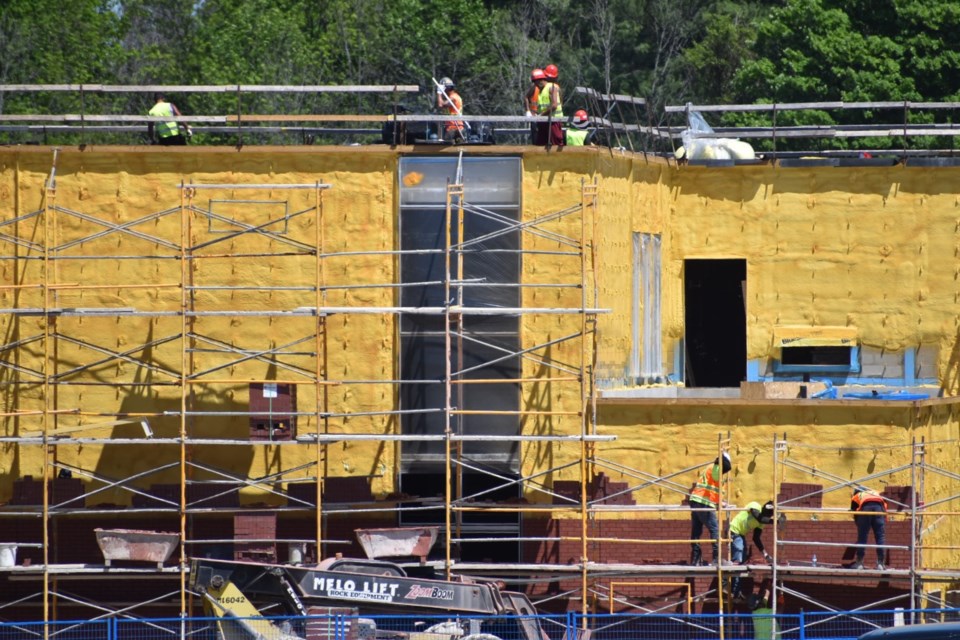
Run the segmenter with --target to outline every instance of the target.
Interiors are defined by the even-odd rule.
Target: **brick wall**
[[[777,497],[777,504],[784,507],[818,509],[822,507],[822,496],[823,486],[816,484],[792,483],[785,482],[781,484],[780,491]]]
[[[191,482],[187,485],[186,494],[187,503],[189,508],[236,508],[240,506],[238,489],[241,485],[232,486],[227,484],[205,484],[197,482]],[[180,502],[180,485],[176,483],[154,484],[141,494],[134,494],[131,503],[134,508],[176,508],[169,503],[178,506]],[[155,499],[152,496],[163,500]]]
[[[614,482],[602,472],[592,478],[587,485],[588,500],[599,505],[635,505],[631,492],[627,491],[631,485],[627,482]],[[553,491],[556,495],[553,499],[553,504],[569,504],[570,502],[579,503],[581,495],[581,485],[579,481],[570,481],[560,480],[553,483]]]
[[[63,504],[63,508],[80,508],[84,506],[84,501],[81,497],[84,493],[84,486],[82,480],[75,478],[58,478],[53,479],[49,485],[49,504],[53,506]],[[31,476],[27,476],[13,482],[13,494],[10,501],[10,505],[43,505],[43,484]]]
[[[278,551],[276,542],[277,534],[277,515],[274,511],[265,513],[238,513],[233,516],[234,560],[274,563],[278,562]],[[248,539],[252,542],[241,542]]]
[[[348,476],[349,477],[330,477],[325,480],[322,496],[323,503],[355,503],[372,502],[374,498],[370,488],[370,484],[368,478]],[[315,507],[316,501],[316,482],[289,484],[287,491],[288,495]],[[302,507],[303,503],[291,500],[288,505]]]
[[[599,563],[624,563],[648,565],[670,565],[685,564],[689,561],[690,545],[684,542],[644,543],[639,540],[685,540],[690,538],[690,517],[678,515],[670,519],[644,520],[593,520],[588,523],[588,537],[609,540],[588,543],[589,560]],[[810,544],[782,545],[777,558],[782,565],[809,566],[814,552],[819,566],[838,569],[853,562],[855,555],[856,527],[852,517],[839,520],[824,521],[812,519],[812,514],[790,518],[780,530],[780,540]],[[547,542],[528,542],[523,545],[521,562],[573,564],[579,562],[582,555],[580,520],[535,519],[529,518],[524,521],[523,536],[565,538]],[[869,580],[852,574],[849,578],[833,574],[828,581],[833,587],[831,604],[840,608],[855,607],[878,599],[878,589],[884,593],[899,594],[908,592],[908,583],[890,583],[875,579]],[[630,596],[633,604],[652,604],[678,601],[680,586],[619,586],[616,593]],[[716,577],[711,574],[688,579],[674,578],[657,579],[653,577],[618,581],[643,582],[674,582],[690,584],[695,597],[716,588]],[[887,545],[909,546],[910,541],[910,520],[891,518],[886,523]],[[556,583],[531,586],[529,592],[535,599],[581,588],[578,575]],[[813,508],[819,504],[819,487],[815,485],[790,485],[781,496],[794,497],[814,494],[793,503]],[[888,566],[903,570],[909,567],[908,550],[888,550]],[[809,593],[820,590],[820,579],[793,580],[798,591]],[[783,611],[789,612],[811,607],[800,600],[786,598]],[[709,598],[699,606],[703,612],[716,611],[716,600]],[[909,498],[909,488],[893,487],[891,493]],[[603,596],[594,605],[608,611],[609,601]],[[764,533],[767,550],[772,549],[771,530]],[[745,577],[744,590],[754,588],[753,577]],[[598,590],[603,593],[609,586],[610,579],[600,581]],[[871,565],[876,559],[875,551],[869,549],[866,557]],[[705,557],[709,558],[709,543],[701,543]],[[755,576],[759,580],[769,579],[769,572]],[[569,607],[579,608],[580,602],[572,602]],[[823,546],[833,542],[840,546]],[[874,544],[871,534],[868,544]]]

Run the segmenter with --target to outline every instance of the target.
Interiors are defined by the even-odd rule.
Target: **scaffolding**
[[[109,575],[156,575],[178,580],[180,586],[146,602],[107,610],[104,615],[133,616],[138,607],[176,597],[181,615],[194,609],[186,584],[189,556],[211,545],[261,543],[267,540],[201,535],[197,520],[214,513],[244,512],[237,494],[247,489],[288,501],[270,511],[315,511],[314,535],[309,538],[270,538],[269,543],[312,544],[320,558],[348,541],[325,537],[327,519],[347,513],[389,513],[422,510],[422,504],[327,505],[323,501],[330,447],[362,442],[442,444],[447,487],[443,503],[447,576],[455,570],[454,549],[469,540],[461,535],[464,513],[550,511],[557,507],[513,507],[464,491],[463,473],[481,473],[501,485],[551,492],[539,479],[557,469],[540,468],[522,477],[509,477],[473,462],[464,445],[505,440],[504,436],[463,432],[462,417],[513,414],[517,423],[562,417],[580,426],[566,435],[517,434],[505,437],[520,447],[569,442],[580,449],[571,466],[584,477],[590,444],[612,438],[595,434],[590,408],[596,291],[594,248],[590,240],[596,220],[597,183],[584,183],[580,202],[538,218],[510,220],[465,200],[462,183],[449,184],[446,193],[443,306],[349,305],[344,292],[379,288],[392,297],[398,282],[346,282],[327,277],[332,264],[368,259],[396,260],[409,252],[362,248],[363,239],[344,250],[331,249],[325,235],[323,193],[335,186],[327,183],[179,183],[180,203],[118,222],[59,205],[57,198],[57,150],[54,154],[41,209],[13,215],[1,223],[6,244],[14,250],[5,258],[19,267],[18,283],[5,286],[17,303],[6,311],[15,320],[38,317],[41,332],[4,343],[6,386],[18,397],[38,388],[42,406],[8,411],[6,418],[17,430],[0,439],[25,451],[42,451],[40,508],[7,506],[0,517],[36,516],[40,522],[41,562],[13,568],[21,579],[39,580],[40,592],[26,598],[41,602],[43,620],[54,620],[64,602],[103,608],[60,589],[63,579]],[[345,421],[394,421],[413,410],[396,407],[396,390],[385,393],[388,405],[368,411],[345,410],[330,398],[329,389],[370,385],[396,389],[402,379],[336,379],[329,370],[330,318],[374,317],[387,324],[403,314],[443,318],[446,355],[443,384],[445,430],[438,435],[411,435],[392,430],[364,432],[342,428]],[[464,319],[495,315],[574,318],[575,332],[511,351],[493,345],[494,359],[532,362],[546,370],[551,392],[577,398],[574,410],[463,408],[463,387],[497,382],[517,386],[544,381],[539,375],[494,380],[469,379],[462,358],[465,341],[474,340],[464,329]],[[579,278],[568,286],[546,281],[540,288],[572,290],[577,302],[568,307],[520,305],[514,308],[469,306],[465,290],[478,284],[463,277],[465,255],[478,252],[485,238],[522,233],[559,248],[538,252],[571,263]],[[57,562],[58,524],[75,516],[117,515],[115,507],[93,508],[92,501],[118,493],[130,494],[133,506],[122,515],[168,514],[176,517],[178,565],[143,568]],[[206,456],[225,447],[231,450],[311,450],[313,459],[254,478]],[[309,276],[306,283],[218,282],[208,280],[209,264],[231,261],[247,265],[293,263]],[[235,390],[247,386],[299,388],[298,409],[278,412],[217,406]],[[161,464],[125,476],[120,469],[111,474],[101,460],[107,449],[129,445],[163,451]],[[150,282],[100,281],[81,284],[73,281],[83,263],[107,258],[153,276]],[[93,387],[133,390],[134,399],[122,411],[99,411],[83,402],[83,390]],[[132,290],[150,290],[157,306],[81,306],[75,301],[107,291],[123,295]],[[128,327],[149,329],[133,345],[107,347],[112,332],[78,327],[98,323],[126,336]],[[151,247],[144,254],[97,255],[97,243],[105,240]],[[302,330],[282,345],[270,341],[266,328],[277,318]],[[229,437],[239,422],[262,420],[268,425],[263,439]],[[497,229],[480,238],[463,236],[468,215],[491,220]],[[90,489],[58,501],[58,480],[85,481]],[[152,479],[175,473],[174,491],[161,495],[142,486]],[[294,437],[276,437],[275,418],[301,421]],[[31,349],[43,366],[36,370],[15,364],[20,349]],[[223,333],[223,318],[261,329],[234,336]],[[97,448],[96,469],[84,468],[75,450]],[[229,212],[247,207],[270,212],[253,223]],[[264,250],[236,252],[235,243],[248,237],[264,243]],[[312,500],[287,489],[304,483],[316,489]],[[239,293],[258,298],[241,308],[227,306]],[[576,355],[572,362],[549,356],[550,349]],[[565,508],[586,519],[584,502]],[[312,239],[287,232],[298,227],[312,230]],[[272,371],[270,375],[251,375],[252,365]],[[128,365],[141,377],[121,376]],[[151,402],[167,392],[171,402]],[[40,240],[25,238],[40,228]]]
[[[737,574],[769,578],[775,591],[827,606],[796,584],[890,582],[904,585],[911,610],[923,599],[946,599],[925,589],[960,581],[960,571],[924,564],[924,531],[957,514],[949,507],[960,491],[922,505],[924,479],[932,474],[954,484],[958,474],[926,459],[928,444],[913,442],[911,463],[855,480],[833,477],[788,455],[807,445],[776,440],[771,448],[776,496],[788,470],[831,481],[826,493],[889,475],[908,476],[912,499],[899,505],[912,527],[908,569],[856,572],[822,564],[814,566],[785,562],[785,550],[827,541],[792,540],[774,523],[774,564],[724,565],[724,535],[718,566],[603,561],[599,547],[686,546],[692,541],[683,535],[597,535],[598,523],[620,515],[684,520],[690,509],[666,503],[617,504],[615,498],[656,490],[680,499],[690,490],[686,481],[710,460],[655,473],[617,461],[603,449],[615,436],[597,429],[596,320],[603,313],[597,287],[599,181],[582,181],[579,202],[564,202],[548,213],[510,220],[468,200],[460,152],[454,179],[444,188],[443,246],[436,250],[371,247],[361,235],[348,246],[332,246],[323,197],[333,183],[178,183],[179,200],[119,222],[60,205],[57,200],[57,155],[55,151],[41,207],[0,221],[7,259],[18,266],[16,283],[3,286],[18,302],[5,312],[17,319],[38,318],[40,331],[24,336],[18,328],[0,347],[8,397],[38,398],[40,406],[9,411],[5,416],[17,431],[0,442],[43,456],[40,509],[3,507],[0,518],[36,517],[40,523],[41,564],[13,569],[18,578],[39,582],[43,620],[54,620],[64,602],[92,607],[102,616],[135,617],[139,608],[174,599],[182,615],[195,610],[186,582],[187,558],[210,545],[265,542],[200,533],[204,516],[266,510],[241,505],[238,494],[246,489],[287,502],[265,511],[313,516],[311,536],[271,537],[270,542],[313,545],[319,558],[350,542],[329,535],[331,519],[352,514],[416,513],[426,508],[443,510],[444,555],[439,567],[446,575],[498,576],[516,583],[556,587],[538,603],[569,599],[584,613],[616,608],[652,612],[709,603],[728,609],[727,579]],[[395,337],[397,320],[406,314],[440,319],[442,326],[444,376],[421,382],[443,387],[442,433],[408,434],[398,427],[403,416],[429,410],[396,406],[401,380],[389,366],[382,377],[358,379],[334,373],[331,362],[337,322],[369,321]],[[176,566],[141,568],[60,563],[56,557],[61,522],[85,515],[117,514],[117,509],[84,507],[85,498],[124,492],[147,501],[123,513],[173,515],[179,539]],[[443,498],[439,501],[408,498],[345,504],[324,501],[334,447],[370,442],[442,446]],[[471,306],[468,291],[484,284],[467,278],[465,262],[489,236],[468,237],[463,230],[472,215],[492,222],[495,232],[530,238],[517,251],[525,261],[558,260],[575,280],[509,283],[558,292],[563,305]],[[569,332],[510,349],[487,343],[497,358],[529,363],[516,378],[469,378],[462,351],[474,337],[464,327],[468,319],[496,315],[553,319]],[[150,600],[110,608],[72,594],[64,583],[104,578],[162,577],[167,590]],[[465,408],[464,387],[494,383],[545,387],[547,396],[570,398],[575,409],[544,409],[532,403],[507,412],[496,406]],[[538,563],[464,562],[454,555],[463,544],[576,544],[579,558]],[[470,444],[507,441],[522,447],[573,448],[576,455],[526,467],[513,476],[477,463],[464,448]],[[463,531],[467,515],[499,513],[564,520],[573,524],[548,536],[466,536]],[[99,464],[94,470],[77,463],[76,449],[146,446],[165,452],[162,464],[127,475]],[[429,282],[359,281],[363,260],[394,267],[402,257],[426,252],[443,260],[442,279]],[[226,402],[235,390],[252,386],[297,389],[298,408],[275,412]],[[269,473],[253,479],[231,467],[229,454],[213,455],[222,450],[259,455],[290,449],[310,453],[305,462],[275,464]],[[78,265],[109,258],[151,275],[150,282],[80,280]],[[123,411],[96,411],[85,405],[83,392],[97,388],[137,390]],[[463,428],[466,416],[500,416],[510,413],[522,427],[515,435],[471,433]],[[157,306],[81,305],[90,293],[148,291]],[[441,286],[442,305],[403,306],[395,292],[404,286]],[[211,262],[252,268],[255,277],[242,283],[206,280]],[[344,408],[340,402],[346,389],[385,388],[380,406]],[[151,247],[140,254],[100,255],[95,245],[105,238]],[[59,477],[86,480],[92,489],[59,501],[53,481]],[[257,279],[265,266],[287,264],[302,277],[285,283]],[[839,517],[837,509],[805,509],[775,497],[779,513]],[[150,478],[176,475],[175,492],[159,496],[142,488]],[[135,345],[106,346],[115,333],[129,334],[124,326],[149,329]],[[276,345],[268,330],[279,318],[299,331],[293,338]],[[261,419],[267,425],[262,439],[236,436],[237,424]],[[650,588],[677,593],[653,607],[630,592]],[[594,480],[608,472],[628,482],[598,495]],[[525,504],[491,499],[489,495],[502,488],[521,489]],[[483,475],[490,483],[478,492],[465,489],[466,473]],[[254,223],[232,213],[249,207],[271,212]],[[371,304],[357,292],[383,291],[393,304]],[[223,318],[256,330],[234,335],[220,326]],[[25,349],[43,365],[33,370],[14,355]],[[267,246],[237,251],[233,243],[253,238]],[[718,437],[717,455],[735,444],[729,432]],[[575,492],[557,490],[559,478],[571,478]],[[564,420],[565,429],[535,429],[554,420]],[[229,305],[238,295],[255,298],[240,307]],[[290,491],[298,485],[314,490],[312,497]],[[119,379],[131,367],[143,377]],[[735,508],[717,510],[721,522]],[[153,402],[164,394],[176,404]]]

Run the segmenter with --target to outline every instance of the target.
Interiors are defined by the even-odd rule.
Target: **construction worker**
[[[772,522],[774,510],[774,505],[772,501],[768,501],[762,506],[757,502],[751,502],[747,504],[745,509],[738,513],[730,523],[731,545],[731,560],[736,563],[741,563],[745,560],[746,540],[747,534],[752,531],[752,539],[754,544],[768,562],[772,561],[771,556],[766,552],[762,539],[763,526]],[[731,585],[731,591],[735,601],[740,601],[744,599],[740,589],[740,577],[737,575],[732,578]]]
[[[149,122],[148,131],[151,138],[161,145],[186,145],[186,137],[181,133],[179,124],[175,119],[161,122]],[[154,97],[155,103],[147,115],[158,117],[173,117],[183,115],[174,104],[166,101],[163,93],[156,93]]]
[[[541,68],[536,68],[531,71],[531,83],[524,96],[525,115],[529,117],[538,112],[539,80],[546,80],[545,72]]]
[[[866,550],[864,546],[872,528],[877,549],[877,570],[884,570],[885,549],[882,548],[885,543],[885,514],[887,510],[887,504],[883,497],[877,492],[864,487],[856,487],[853,491],[850,509],[855,512],[854,516],[857,526],[857,542],[856,559],[851,568],[862,569]]]
[[[448,77],[444,77],[438,82],[436,101],[436,107],[450,115],[463,115],[463,102],[460,94],[456,91],[454,82]],[[466,141],[463,119],[453,119],[444,122],[443,138],[447,140],[455,140]]]
[[[561,90],[557,83],[558,75],[558,69],[556,65],[550,64],[543,69],[545,78],[537,81],[539,90],[538,97],[538,107],[537,114],[541,116],[548,116],[552,119],[548,122],[538,123],[537,134],[535,145],[555,145],[562,146],[565,142],[562,124],[563,115]]]
[[[769,596],[769,590],[765,589],[760,594],[751,594],[748,600],[748,605],[752,612],[753,616],[754,640],[773,640],[780,637],[780,633],[777,622],[770,607]]]
[[[571,121],[572,128],[565,129],[565,144],[571,146],[583,146],[588,143],[594,132],[588,129],[589,125],[589,117],[585,110],[581,109],[576,111]]]
[[[717,514],[717,510],[720,504],[720,483],[722,475],[728,473],[732,467],[731,459],[727,452],[723,452],[721,457],[716,459],[713,464],[702,471],[696,484],[689,497],[692,527],[691,532],[692,548],[690,564],[696,566],[704,564],[700,545],[697,541],[700,537],[705,526],[712,540],[713,564],[718,563],[719,539],[719,524]]]
[[[547,79],[543,70],[539,68],[534,68],[531,73],[531,83],[524,96],[525,116],[529,117],[539,112],[538,101],[540,91],[538,81]],[[531,123],[531,140],[535,143],[537,131],[537,123]]]

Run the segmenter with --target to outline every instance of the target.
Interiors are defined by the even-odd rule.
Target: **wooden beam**
[[[238,91],[247,93],[419,93],[420,87],[416,85],[243,85],[114,85],[92,84],[0,84],[0,92],[10,91],[15,92],[77,92],[128,93],[152,93],[156,92],[175,93],[234,93]]]

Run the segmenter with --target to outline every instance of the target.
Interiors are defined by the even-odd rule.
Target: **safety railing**
[[[435,112],[432,91],[423,92],[418,85],[210,85],[0,84],[0,144],[81,144],[149,144],[148,125],[172,119],[146,115],[157,92],[178,106],[183,115],[175,118],[198,144],[392,144],[441,143],[443,126],[451,116]],[[642,124],[645,102],[642,98],[598,92],[578,86],[566,100],[567,117],[586,106],[598,144],[638,151],[647,149],[650,129]],[[549,117],[465,112],[463,118],[469,126],[462,142],[480,144],[530,144],[530,126],[551,122]]]
[[[904,158],[912,158],[918,166],[917,158],[955,153],[954,137],[960,136],[960,125],[955,121],[960,102],[882,101],[859,102],[823,101],[812,102],[714,105],[666,105],[663,112],[672,123],[657,130],[659,135],[669,138],[677,145],[685,134],[697,138],[716,141],[730,139],[747,141],[767,158],[810,160],[811,151],[822,157],[851,157],[862,165],[885,166]],[[696,130],[697,117],[690,117],[698,113],[709,126],[707,130]],[[676,124],[682,116],[684,124]]]
[[[200,638],[214,640],[294,640],[298,639],[347,640],[386,638],[405,640],[418,637],[453,640],[472,637],[477,640],[573,640],[589,636],[593,640],[742,640],[758,638],[801,640],[854,640],[873,630],[897,626],[960,621],[960,609],[868,610],[782,614],[774,615],[762,608],[752,614],[609,614],[583,615],[576,613],[528,616],[488,616],[464,614],[383,616],[325,615],[236,618],[169,618],[165,619],[111,618],[83,621],[25,622],[0,622],[0,640],[34,640],[42,637],[75,640],[167,640],[171,638]]]

